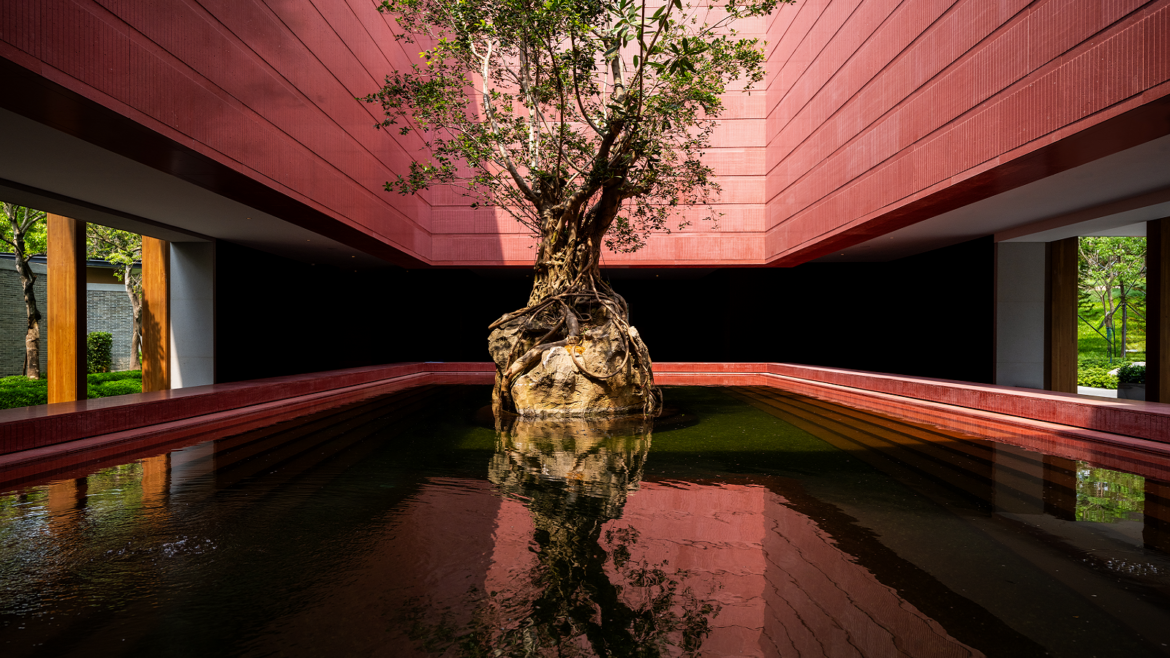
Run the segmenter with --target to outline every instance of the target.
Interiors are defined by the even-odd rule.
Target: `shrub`
[[[30,379],[23,375],[15,375],[12,376],[0,378],[0,388],[6,388],[18,386],[34,386],[41,381],[48,381],[44,379],[39,380],[35,379]]]
[[[112,335],[108,332],[90,332],[87,336],[87,373],[108,373],[112,366]]]
[[[88,397],[95,398],[108,397],[141,392],[141,381],[138,379],[122,379],[92,384],[88,388]]]
[[[30,380],[22,376],[0,377],[0,409],[39,405],[47,403],[47,380]],[[87,397],[91,399],[141,392],[141,371],[124,371],[122,372],[93,374],[87,376]]]
[[[1080,355],[1078,358],[1078,368],[1095,367],[1103,367],[1107,366],[1111,369],[1117,367],[1117,363],[1111,361],[1108,357],[1096,355]]]
[[[87,381],[91,384],[97,383],[131,379],[141,379],[141,370],[123,371],[99,373],[91,374],[87,376]]]
[[[32,380],[20,375],[0,379],[0,409],[39,405],[47,403],[47,380]]]
[[[1118,378],[1110,373],[1111,369],[1107,366],[1092,366],[1078,368],[1078,385],[1087,387],[1100,388],[1116,389],[1118,385]]]
[[[1120,383],[1133,384],[1145,384],[1145,371],[1146,369],[1144,364],[1129,363],[1121,367],[1118,373],[1118,379]]]

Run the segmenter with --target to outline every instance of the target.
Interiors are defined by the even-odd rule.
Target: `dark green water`
[[[318,656],[585,656],[596,655],[823,656],[1149,656],[1170,654],[1170,475],[1143,461],[1120,471],[1125,456],[1103,456],[1113,469],[1067,452],[1056,455],[883,417],[773,390],[668,389],[668,413],[659,419],[497,424],[483,412],[490,392],[481,386],[416,389],[287,423],[0,495],[0,656]]]

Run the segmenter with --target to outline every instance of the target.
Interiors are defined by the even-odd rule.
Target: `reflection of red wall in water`
[[[711,655],[810,656],[960,656],[979,655],[954,639],[842,551],[808,517],[785,506],[783,498],[759,486],[687,486],[644,484],[642,490],[630,497],[622,519],[614,524],[636,526],[641,536],[635,558],[657,562],[668,560],[671,566],[693,572],[688,582],[697,593],[722,583],[715,597],[723,608],[704,647]]]
[[[668,562],[667,571],[688,571],[683,585],[721,605],[702,653],[713,656],[919,656],[933,658],[982,655],[959,642],[836,546],[808,517],[785,506],[783,498],[760,486],[709,486],[645,483],[627,499],[622,518],[608,523],[606,529],[634,527],[640,536],[632,548],[633,560],[654,563]],[[503,590],[535,562],[528,546],[534,530],[526,509],[519,501],[507,500],[500,507],[491,564],[484,584],[489,589]],[[626,597],[637,597],[636,588],[625,587]]]
[[[760,487],[643,484],[640,490],[629,497],[622,518],[610,523],[614,527],[630,526],[638,530],[638,542],[632,548],[633,559],[654,564],[666,562],[668,571],[681,570],[688,572],[681,586],[691,588],[696,596],[717,602],[721,609],[711,623],[713,630],[703,644],[703,654],[713,656],[768,656],[762,634],[766,610],[764,573],[767,565],[762,546],[766,539],[765,498],[766,490]]]
[[[667,563],[667,572],[687,571],[682,585],[722,606],[702,649],[705,656],[904,656],[936,658],[982,655],[958,642],[841,550],[810,518],[786,506],[783,498],[761,486],[645,483],[627,499],[622,518],[606,523],[605,529],[636,528],[639,540],[630,548],[634,562]],[[446,479],[429,481],[380,528],[350,543],[354,560],[305,596],[313,604],[279,623],[271,635],[300,647],[329,646],[332,652],[349,655],[373,653],[400,656],[414,655],[403,614],[407,601],[417,600],[423,625],[443,624],[462,630],[470,620],[467,590],[495,591],[530,601],[539,594],[528,583],[536,555],[531,550],[534,528],[528,509],[517,499],[496,497],[484,481]],[[631,606],[640,604],[638,588],[624,586],[623,595]],[[627,586],[609,566],[612,582]]]

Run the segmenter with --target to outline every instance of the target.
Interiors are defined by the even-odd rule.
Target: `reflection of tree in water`
[[[446,623],[427,623],[421,605],[412,607],[412,635],[426,650],[465,655],[518,656],[539,655],[578,656],[695,656],[710,630],[710,621],[719,611],[719,605],[702,600],[682,582],[688,573],[633,559],[631,549],[638,540],[638,531],[632,527],[612,529],[604,533],[608,552],[600,544],[604,523],[620,517],[628,495],[638,489],[651,439],[652,419],[640,417],[616,418],[535,419],[517,418],[498,428],[497,450],[489,466],[489,478],[500,493],[526,500],[535,528],[536,565],[507,592],[472,593],[475,610],[470,627],[461,633]]]
[[[1080,521],[1115,523],[1119,521],[1140,520],[1144,505],[1144,478],[1139,475],[1090,466],[1087,462],[1077,462],[1077,485],[1076,519]]]

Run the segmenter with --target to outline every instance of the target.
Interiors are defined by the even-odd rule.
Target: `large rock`
[[[579,344],[554,347],[543,352],[539,361],[530,369],[513,380],[510,391],[517,413],[523,416],[569,416],[614,415],[638,412],[644,408],[642,372],[634,366],[634,358],[624,359],[630,341],[620,336],[615,322],[593,327],[583,327]],[[504,371],[513,346],[520,338],[515,328],[499,328],[491,333],[489,345],[499,373]],[[620,372],[608,378],[592,378],[582,371],[568,350],[573,350],[577,362],[594,375],[608,375],[620,368]],[[528,351],[532,344],[523,344],[516,352]]]

